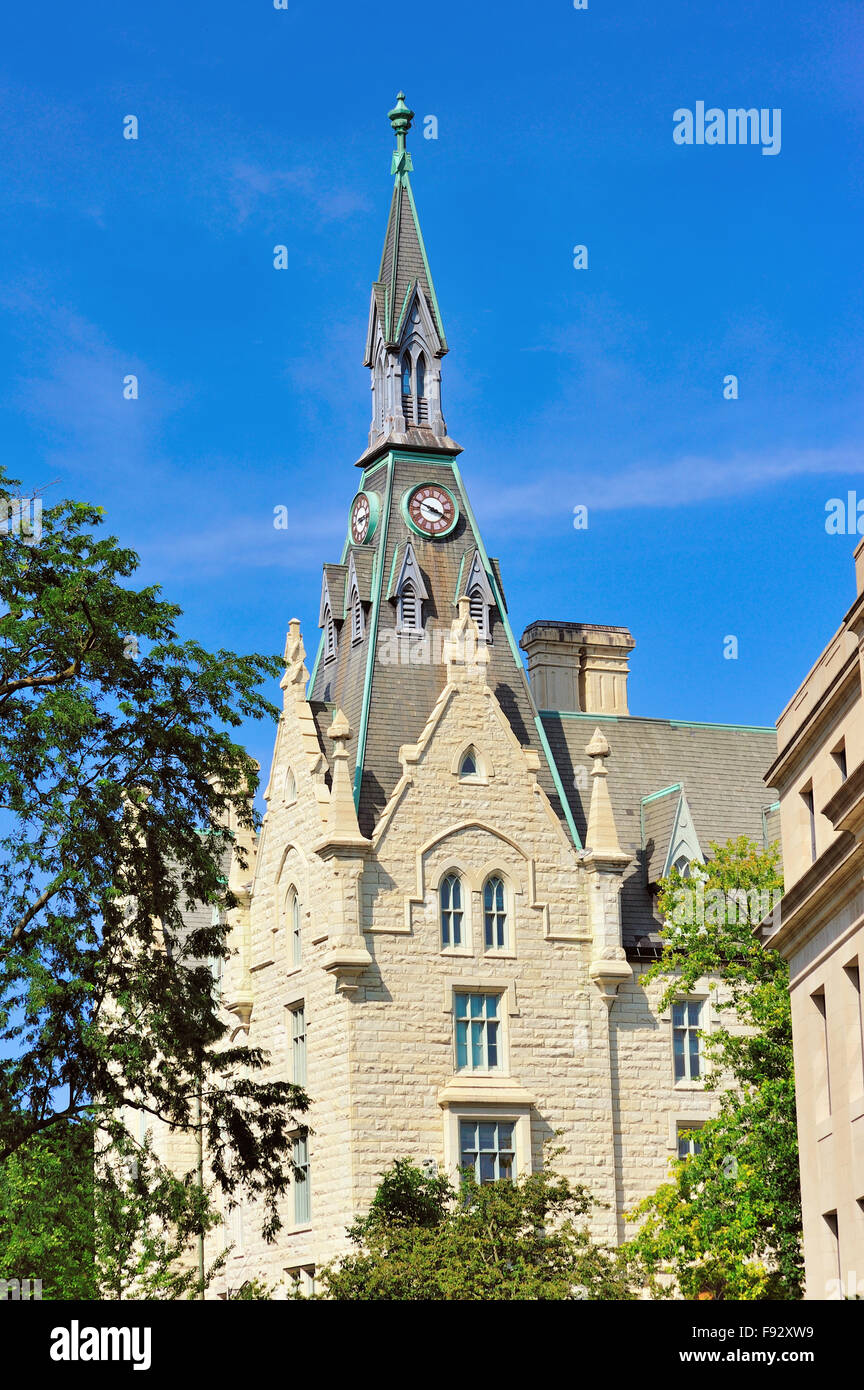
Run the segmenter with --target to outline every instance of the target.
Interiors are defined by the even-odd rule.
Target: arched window
[[[464,753],[459,769],[459,776],[462,780],[476,778],[478,774],[478,766],[476,750],[472,746]]]
[[[421,614],[422,604],[411,580],[406,580],[399,597],[399,627],[402,632],[418,632],[422,631]]]
[[[296,799],[296,782],[293,772],[290,768],[286,771],[284,783],[284,800],[286,804],[292,804]]]
[[[492,876],[486,882],[484,889],[484,918],[485,946],[487,950],[504,949],[507,944],[507,918],[505,904],[505,892],[503,880],[498,876]]]
[[[302,959],[302,945],[300,900],[296,888],[292,887],[288,890],[286,902],[286,913],[288,930],[290,935],[290,945],[292,964],[299,965]]]
[[[325,637],[325,660],[329,660],[334,658],[336,654],[336,641],[335,626],[329,605],[326,605],[324,611],[324,620],[323,624]]]
[[[410,397],[412,393],[411,388],[411,366],[409,357],[407,355],[402,359],[401,372],[401,392],[404,397]]]
[[[681,855],[675,862],[674,866],[679,872],[682,877],[686,878],[690,878],[690,862],[686,855]]]
[[[416,369],[416,393],[418,397],[422,398],[426,396],[425,385],[425,360],[422,353],[417,360]]]
[[[461,879],[455,874],[449,874],[442,881],[439,892],[440,908],[441,938],[442,947],[462,946],[463,894]]]
[[[487,635],[488,615],[488,606],[482,590],[479,586],[475,586],[469,591],[470,615],[477,625],[481,639],[485,639]]]
[[[351,636],[352,644],[359,642],[363,636],[363,614],[362,605],[359,596],[355,588],[352,595],[351,612]]]

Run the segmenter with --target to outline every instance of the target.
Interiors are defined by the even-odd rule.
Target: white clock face
[[[356,497],[352,505],[350,516],[350,533],[352,544],[361,545],[370,540],[376,528],[378,513],[377,495],[360,492]]]
[[[453,498],[447,490],[434,484],[418,487],[409,497],[407,503],[407,514],[414,528],[422,534],[433,537],[446,535],[452,530],[458,519],[458,511]]]

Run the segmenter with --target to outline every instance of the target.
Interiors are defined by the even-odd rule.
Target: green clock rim
[[[353,498],[349,508],[348,541],[351,546],[368,544],[374,536],[380,518],[381,500],[378,494],[361,489]],[[351,527],[351,517],[356,503],[361,497],[365,497],[369,505],[370,512],[369,521],[366,534],[362,542],[358,542],[354,539]]]
[[[400,503],[400,510],[404,520],[411,530],[416,534],[427,540],[438,540],[451,534],[458,522],[460,515],[459,505],[456,498],[450,489],[437,481],[429,481],[413,485],[403,493]],[[419,528],[410,516],[409,507],[410,497],[423,488],[434,488],[444,492],[450,499],[453,506],[453,518],[449,527],[445,530],[438,531],[432,534]]]

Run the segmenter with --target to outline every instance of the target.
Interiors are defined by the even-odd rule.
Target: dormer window
[[[422,632],[422,602],[417,594],[412,581],[406,580],[399,597],[399,628],[404,632]]]
[[[330,660],[335,658],[336,654],[336,639],[335,626],[329,605],[325,605],[323,620],[325,651],[325,660]]]
[[[423,601],[429,598],[422,572],[417,562],[411,542],[407,543],[396,581],[388,595],[397,604],[397,633],[406,635],[423,632]]]
[[[469,612],[478,629],[480,640],[487,643],[491,642],[491,612],[495,602],[494,594],[479,551],[475,551],[468,572],[463,591],[469,599]]]
[[[364,635],[364,616],[362,604],[356,587],[352,590],[351,601],[351,645],[361,642]]]

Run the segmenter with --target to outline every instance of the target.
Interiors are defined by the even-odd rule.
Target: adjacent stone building
[[[250,872],[231,880],[242,901],[232,923],[236,954],[225,971],[224,1001],[236,1028],[269,1051],[276,1074],[303,1083],[313,1098],[309,1133],[297,1133],[294,1178],[277,1244],[263,1244],[255,1211],[241,1208],[229,1218],[228,1288],[255,1275],[311,1287],[315,1268],[346,1247],[346,1225],[368,1205],[380,1173],[399,1155],[455,1172],[469,1164],[484,1181],[538,1168],[547,1141],[557,1138],[560,1171],[589,1187],[599,1201],[595,1231],[613,1242],[624,1236],[624,1211],[665,1179],[669,1159],[693,1143],[679,1134],[709,1116],[714,1102],[703,1086],[700,1034],[713,1027],[711,980],[664,1014],[641,980],[657,949],[656,885],[673,863],[706,858],[710,843],[744,833],[762,843],[773,836],[774,809],[762,775],[774,751],[774,730],[641,718],[628,712],[627,675],[634,640],[624,627],[553,621],[532,622],[518,645],[508,617],[502,566],[487,553],[442,411],[442,366],[448,347],[412,192],[406,137],[412,116],[401,94],[389,118],[396,133],[392,199],[380,270],[372,289],[365,360],[372,386],[372,424],[354,483],[345,476],[346,538],[340,557],[323,567],[318,649],[310,670],[298,621],[289,622],[281,718],[266,793],[267,811]]]
[[[864,1297],[864,1018],[860,977],[864,966],[864,658],[864,540],[855,551],[857,596],[841,625],[777,721],[778,754],[767,776],[779,791],[785,886],[781,925],[770,941],[789,961],[795,1061],[807,1298]]]

